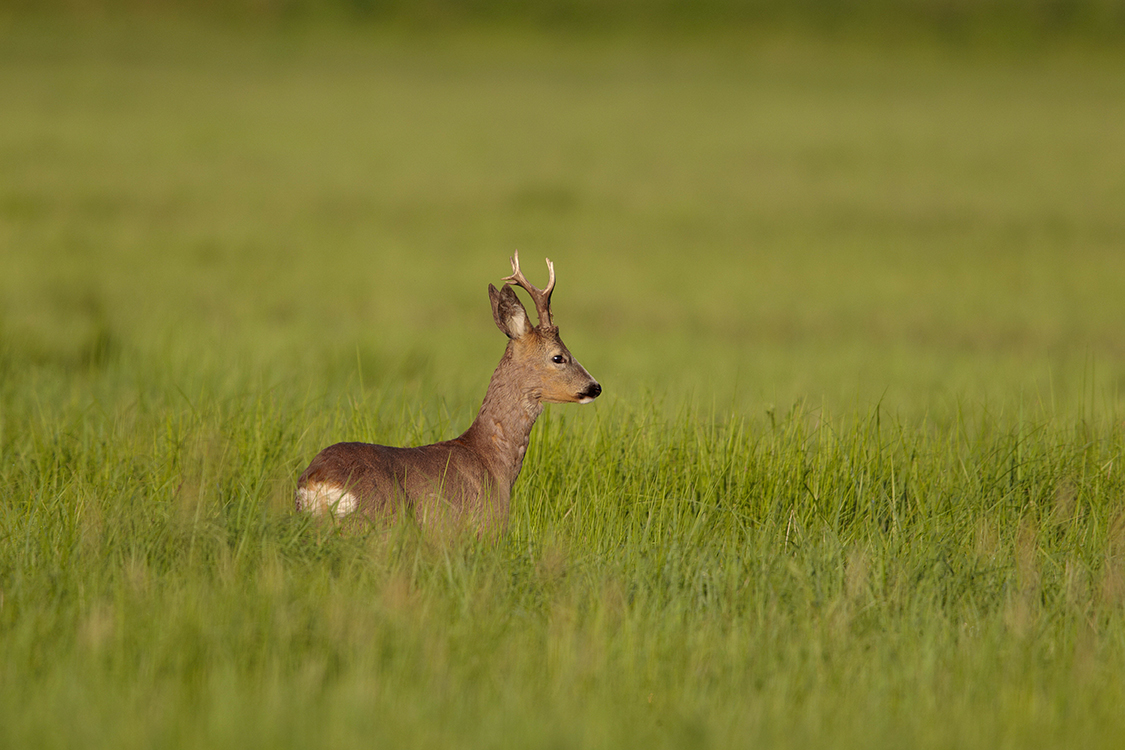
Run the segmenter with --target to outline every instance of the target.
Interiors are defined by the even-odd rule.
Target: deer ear
[[[499,290],[489,283],[489,294],[497,327],[511,339],[517,339],[527,334],[532,327],[528,316],[523,306],[511,286],[505,285]]]

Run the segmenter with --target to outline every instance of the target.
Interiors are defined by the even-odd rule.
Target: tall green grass
[[[539,746],[699,745],[982,746],[1112,746],[1119,731],[1125,570],[1120,428],[1030,418],[1006,429],[987,419],[946,431],[896,423],[877,414],[837,417],[800,409],[768,420],[715,419],[693,411],[658,419],[647,406],[619,407],[585,426],[551,415],[535,436],[510,535],[498,544],[435,545],[409,527],[384,531],[313,522],[289,511],[292,472],[304,429],[324,430],[332,418],[259,401],[234,410],[149,414],[125,425],[103,414],[30,432],[35,444],[5,456],[2,652],[5,744],[285,746],[394,744]]]
[[[320,31],[258,34],[156,24],[102,26],[77,38],[48,27],[9,26],[0,42],[0,637],[0,746],[810,747],[1112,747],[1123,729],[1125,558],[1121,333],[1125,76],[1117,56],[1077,52],[953,59],[933,50],[820,46],[793,39],[613,43],[485,32],[427,38]],[[591,407],[550,407],[535,429],[504,540],[439,543],[410,526],[388,529],[316,521],[291,512],[293,479],[318,448],[341,438],[405,444],[450,437],[468,425],[503,346],[484,297],[513,247],[557,262],[556,315],[569,346],[607,390]]]

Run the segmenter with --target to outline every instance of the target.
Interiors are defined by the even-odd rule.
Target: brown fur
[[[542,325],[532,327],[526,312],[511,286],[489,287],[495,323],[510,338],[505,353],[493,374],[478,415],[470,427],[457,438],[425,446],[400,448],[354,442],[338,443],[322,450],[298,478],[297,510],[330,510],[331,503],[302,501],[303,494],[324,488],[351,493],[358,511],[371,518],[394,517],[404,512],[412,514],[425,526],[465,526],[487,534],[501,533],[507,526],[511,491],[520,472],[533,424],[547,403],[586,402],[600,394],[602,388],[570,354],[549,317],[550,284],[544,294],[527,283],[518,271],[518,255],[513,258],[513,268],[520,284],[533,295]]]

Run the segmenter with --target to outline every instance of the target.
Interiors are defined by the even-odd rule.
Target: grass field
[[[1036,54],[734,34],[687,38],[478,31],[412,34],[318,28],[233,31],[153,21],[75,26],[11,21],[0,33],[0,747],[1113,747],[1125,731],[1125,413],[1125,55],[1071,48]],[[557,263],[556,317],[568,346],[606,389],[591,407],[550,407],[535,429],[505,540],[438,545],[411,529],[336,528],[292,513],[294,478],[320,446],[346,438],[406,445],[453,436],[470,422],[503,346],[486,299],[517,247],[534,282],[547,255]]]

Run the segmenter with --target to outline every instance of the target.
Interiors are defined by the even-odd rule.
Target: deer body
[[[344,516],[358,511],[373,519],[411,513],[425,526],[466,526],[487,533],[498,533],[506,529],[511,491],[521,470],[532,427],[547,403],[587,403],[601,394],[601,387],[573,357],[563,344],[551,319],[550,298],[554,285],[554,269],[549,259],[550,281],[543,291],[532,286],[519,271],[518,252],[512,259],[513,273],[501,289],[488,285],[496,325],[510,338],[505,353],[493,374],[478,415],[470,427],[455,439],[417,447],[394,447],[354,442],[338,443],[322,450],[299,477],[296,498],[297,510]],[[528,291],[536,305],[540,324],[533,327],[512,286],[513,282]]]

